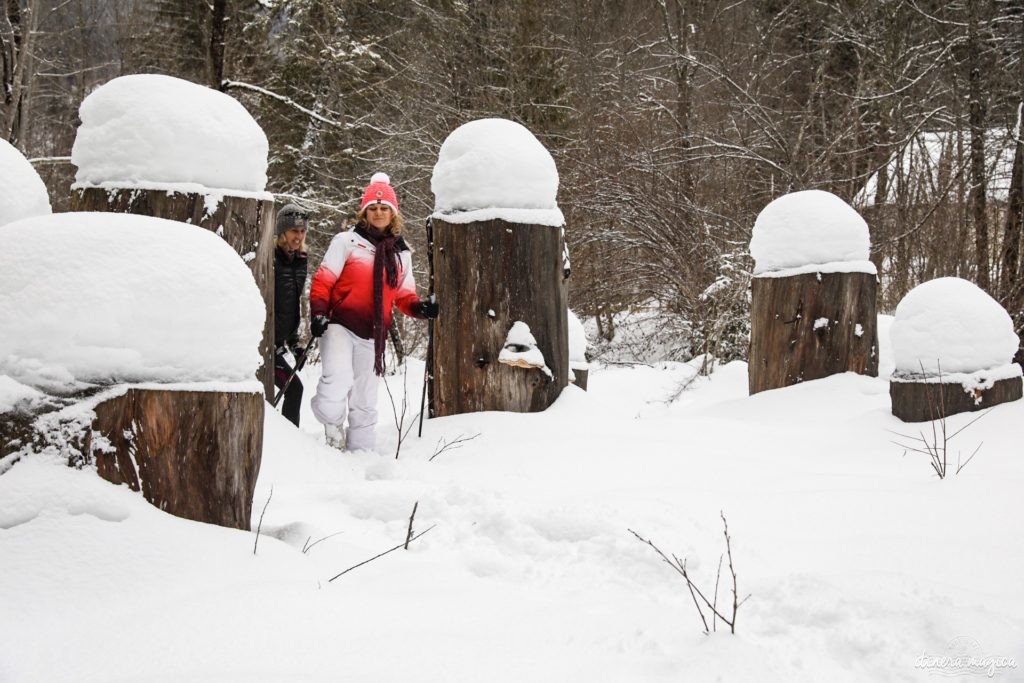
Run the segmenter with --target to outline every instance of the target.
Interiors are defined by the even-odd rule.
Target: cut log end
[[[892,414],[905,422],[921,422],[934,420],[960,413],[978,411],[1001,404],[1021,399],[1024,394],[1024,388],[1020,377],[997,380],[989,389],[973,388],[965,388],[960,382],[928,382],[894,381],[890,382],[890,391]]]
[[[125,394],[99,403],[91,432],[103,436],[106,448],[93,450],[98,474],[114,484],[125,484],[138,491],[153,505],[171,514],[188,519],[246,530],[250,528],[252,501],[262,453],[264,399],[261,394],[130,389]]]

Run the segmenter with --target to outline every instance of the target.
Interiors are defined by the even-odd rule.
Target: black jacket
[[[275,249],[274,265],[275,287],[275,328],[274,343],[276,348],[286,343],[293,344],[298,342],[298,330],[301,318],[300,313],[300,301],[306,282],[308,261],[306,252],[296,252],[291,255],[279,247]]]

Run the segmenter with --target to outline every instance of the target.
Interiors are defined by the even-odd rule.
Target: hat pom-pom
[[[370,180],[371,184],[380,182],[386,184],[390,185],[390,178],[387,173],[382,172],[378,172],[373,174]]]

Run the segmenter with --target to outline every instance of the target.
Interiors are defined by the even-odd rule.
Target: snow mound
[[[0,226],[19,219],[48,214],[52,212],[47,190],[42,180],[30,163],[19,150],[0,137],[0,201]]]
[[[78,167],[75,187],[133,187],[172,190],[175,184],[182,184],[181,191],[195,192],[205,188],[246,192],[263,192],[267,183],[268,143],[265,133],[242,105],[226,94],[177,78],[160,75],[130,75],[113,79],[86,97],[79,108],[81,122],[72,151],[72,163]]]
[[[583,325],[579,318],[571,309],[567,309],[568,335],[568,349],[570,366],[574,369],[585,369],[589,365],[586,357],[587,343],[586,333]]]
[[[826,265],[836,262],[860,262],[864,265],[858,272],[876,272],[869,260],[870,238],[867,224],[855,210],[840,198],[828,192],[817,190],[806,190],[785,195],[770,202],[759,214],[753,227],[750,252],[755,261],[754,274],[821,264],[820,272],[834,272]]]
[[[6,332],[0,336],[0,373],[19,383],[49,391],[71,391],[87,385],[126,382],[251,382],[262,360],[258,350],[265,317],[264,303],[249,269],[227,243],[212,232],[190,225],[152,217],[106,213],[67,213],[21,220],[0,228],[0,241],[7,245],[0,253],[0,325]]]
[[[1000,304],[973,283],[959,278],[945,277],[926,282],[912,289],[897,306],[891,330],[891,337],[895,360],[895,376],[926,375],[969,373],[997,368],[1010,364],[1019,344],[1010,316]]]
[[[493,118],[473,121],[461,126],[451,133],[442,145],[433,172],[431,188],[435,198],[434,216],[451,224],[500,219],[508,222],[560,226],[564,224],[564,217],[556,202],[559,179],[555,163],[549,152],[526,127],[508,120]]]

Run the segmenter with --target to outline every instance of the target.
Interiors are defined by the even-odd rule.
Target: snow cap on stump
[[[52,210],[47,190],[42,180],[31,164],[20,151],[4,139],[0,139],[0,226],[24,218],[50,214]]]
[[[226,242],[212,232],[199,227],[153,217],[108,213],[64,213],[16,221],[0,228],[0,319],[18,327],[16,333],[0,335],[0,374],[26,385],[54,392],[77,390],[87,385],[148,382],[252,382],[262,361],[259,351],[266,309],[250,270]]]
[[[450,223],[466,223],[499,219],[513,223],[556,226],[564,225],[564,217],[557,204],[558,174],[552,155],[526,127],[508,120],[493,118],[473,121],[461,126],[451,133],[441,147],[431,182],[431,188],[435,198],[435,217]]]
[[[750,252],[755,261],[754,275],[779,271],[793,271],[782,274],[797,274],[801,272],[868,272],[874,274],[876,270],[869,260],[870,238],[867,223],[850,205],[831,193],[819,190],[806,190],[785,195],[770,202],[759,214],[753,227]]]
[[[268,142],[264,132],[245,108],[237,101],[224,93],[174,77],[150,74],[118,77],[101,86],[83,100],[79,110],[81,122],[72,151],[72,163],[78,167],[75,188],[95,186],[177,190],[185,192],[200,192],[204,189],[228,190],[230,194],[253,192],[263,193],[267,182]]]
[[[1010,316],[1000,304],[975,284],[961,278],[945,277],[926,282],[912,289],[897,306],[890,333],[894,355],[896,376],[933,376],[955,373],[972,373],[1009,366],[1019,345]]]

